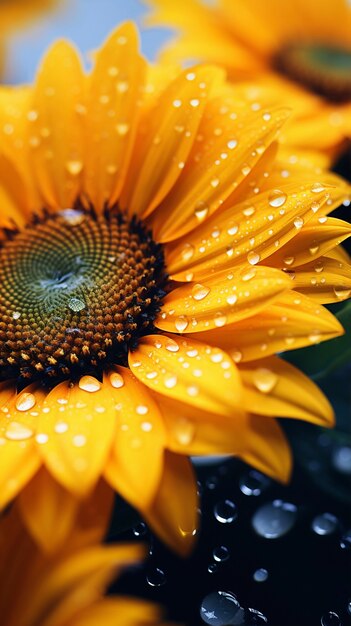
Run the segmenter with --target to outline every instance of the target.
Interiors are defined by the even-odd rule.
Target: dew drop
[[[73,176],[77,176],[82,172],[83,166],[83,162],[79,160],[70,160],[66,162],[66,168],[69,173]]]
[[[287,195],[283,192],[281,190],[275,189],[269,195],[268,199],[269,205],[276,208],[280,207],[284,205],[287,199]]]
[[[147,527],[145,523],[144,522],[140,522],[134,526],[133,530],[133,534],[137,537],[141,537],[146,535],[147,531]]]
[[[5,437],[12,441],[23,441],[28,439],[32,437],[34,433],[32,429],[25,425],[15,421],[12,421],[8,426],[5,432]]]
[[[173,374],[166,374],[164,378],[164,384],[166,388],[171,389],[175,387],[177,383],[177,377]]]
[[[351,293],[351,289],[346,287],[334,287],[333,289],[335,296],[339,299],[345,299],[349,297]]]
[[[124,386],[124,380],[122,376],[118,373],[116,372],[112,372],[109,377],[110,383],[114,388],[120,388]]]
[[[194,423],[189,420],[185,418],[179,418],[174,425],[174,434],[179,444],[184,445],[184,446],[189,445],[193,441],[195,433],[195,428]]]
[[[214,506],[214,515],[217,521],[224,524],[228,524],[233,522],[237,517],[237,507],[231,500],[227,499],[219,502]]]
[[[268,576],[268,571],[264,568],[260,568],[256,570],[253,575],[253,580],[254,578],[255,582],[264,582],[267,580]]]
[[[300,217],[296,217],[294,220],[294,225],[296,229],[301,229],[304,224],[304,222],[303,218]]]
[[[195,249],[193,245],[188,243],[186,244],[185,244],[181,252],[181,256],[184,261],[188,261],[189,260],[193,257]]]
[[[340,547],[345,550],[351,550],[351,529],[349,529],[343,534],[340,540]]]
[[[295,523],[297,515],[297,509],[295,505],[279,500],[275,500],[271,503],[269,503],[259,508],[252,518],[252,524],[257,534],[265,538],[270,539],[279,538],[291,530]]]
[[[163,570],[157,567],[154,567],[147,572],[146,579],[148,584],[153,587],[158,587],[164,585],[166,582],[166,576]]]
[[[204,299],[210,292],[210,288],[203,285],[199,283],[196,283],[192,288],[192,296],[195,300],[200,301]]]
[[[68,428],[68,424],[64,422],[57,422],[55,425],[54,430],[56,433],[61,434],[67,432]]]
[[[197,205],[194,212],[195,217],[197,218],[199,222],[203,221],[206,217],[208,215],[209,209],[208,205],[202,201],[197,204]]]
[[[325,191],[325,188],[321,183],[317,182],[313,184],[312,183],[311,190],[313,193],[317,193]]]
[[[311,255],[315,255],[319,250],[319,246],[317,245],[315,246],[313,246],[309,247],[309,251]]]
[[[275,373],[268,369],[264,368],[259,368],[253,372],[253,382],[256,388],[263,393],[270,393],[276,385],[278,381],[278,377]]]
[[[24,392],[17,397],[15,404],[16,409],[19,411],[27,411],[34,407],[34,406],[36,402],[35,397],[32,393]]]
[[[44,433],[40,433],[36,435],[35,439],[38,444],[43,445],[47,443],[49,439],[48,435]]]
[[[214,320],[214,324],[216,327],[220,327],[224,326],[227,322],[227,318],[226,316],[219,312],[215,315]]]
[[[313,519],[311,526],[312,530],[317,534],[322,536],[331,534],[336,531],[339,525],[338,519],[333,514],[327,513],[322,514],[317,516]]]
[[[226,626],[231,623],[240,625],[244,623],[244,621],[240,619],[244,612],[239,603],[235,595],[229,592],[221,591],[215,591],[205,596],[201,604],[200,611],[201,619],[207,624],[214,626]]]
[[[181,315],[177,317],[175,321],[175,327],[178,332],[184,332],[188,326],[189,322],[186,316],[182,315]]]
[[[240,479],[239,483],[239,487],[242,493],[247,496],[252,496],[256,497],[260,496],[265,489],[267,489],[271,482],[269,478],[256,470],[250,470]]]
[[[78,312],[84,309],[85,307],[86,306],[84,301],[80,299],[76,298],[70,298],[68,302],[68,306],[72,311],[77,312]]]
[[[227,230],[227,232],[230,236],[234,236],[238,232],[239,228],[240,227],[236,224],[232,226]]]
[[[78,384],[79,388],[85,391],[93,393],[99,391],[101,388],[101,383],[95,378],[91,376],[87,375],[85,376],[84,376],[80,379]]]
[[[334,468],[339,472],[345,475],[351,475],[351,447],[349,446],[341,445],[334,448],[332,456],[332,463]]]
[[[236,139],[232,139],[227,142],[227,147],[231,150],[235,149],[238,144],[237,140]]]
[[[226,300],[229,305],[234,305],[237,301],[237,296],[235,294],[231,294],[233,295],[228,296]]]
[[[241,277],[241,279],[246,282],[250,280],[256,276],[256,270],[254,269],[246,269],[242,272]]]
[[[250,264],[252,265],[256,265],[260,260],[260,256],[257,252],[251,251],[247,254],[247,259]]]
[[[213,556],[214,560],[218,562],[222,562],[228,560],[230,556],[230,553],[227,547],[222,545],[217,547],[213,549]]]
[[[179,351],[179,347],[178,343],[174,340],[170,338],[167,338],[165,344],[165,348],[170,352],[177,352]]]
[[[17,311],[15,311],[14,313],[13,311],[12,318],[15,320],[19,319],[21,317],[21,313]]]
[[[129,125],[126,123],[118,123],[115,128],[119,136],[124,137],[122,136],[126,136],[129,131]]]
[[[293,264],[295,260],[296,259],[292,256],[288,256],[283,259],[284,264],[285,264],[289,266]]]
[[[329,612],[323,615],[321,619],[321,626],[341,626],[341,622],[339,617],[338,614],[332,611],[329,611]]]

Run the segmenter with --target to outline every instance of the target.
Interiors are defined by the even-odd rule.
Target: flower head
[[[231,79],[236,82],[238,91],[250,98],[253,105],[263,100],[268,103],[284,103],[294,111],[294,116],[282,135],[282,139],[290,147],[297,149],[317,150],[329,157],[338,154],[351,134],[351,56],[350,33],[351,9],[348,0],[338,0],[332,4],[326,0],[289,0],[282,5],[278,0],[263,1],[259,0],[218,0],[210,4],[202,0],[181,0],[177,3],[170,0],[145,0],[154,10],[149,19],[150,23],[168,25],[180,30],[180,35],[166,50],[165,59],[196,59],[217,63],[226,68]]]
[[[1,145],[0,350],[1,383],[0,398],[0,478],[2,507],[18,494],[22,515],[34,536],[48,535],[58,509],[83,506],[101,477],[139,510],[157,533],[173,547],[185,553],[191,546],[196,529],[196,484],[188,456],[197,454],[234,453],[282,481],[289,478],[290,451],[274,415],[331,424],[334,416],[328,402],[311,380],[273,354],[315,343],[343,333],[338,321],[321,304],[347,298],[351,288],[349,262],[338,244],[350,234],[351,227],[327,214],[347,196],[347,185],[334,175],[285,163],[276,157],[276,136],[287,115],[281,110],[253,111],[244,101],[238,102],[225,84],[222,71],[212,67],[198,67],[167,77],[163,68],[149,68],[139,53],[135,28],[127,23],[114,32],[98,53],[92,73],[84,75],[76,51],[64,41],[55,45],[45,58],[34,87],[0,91]]]
[[[132,544],[102,545],[88,540],[78,532],[70,536],[64,550],[52,557],[45,556],[37,547],[23,525],[16,508],[12,508],[0,521],[0,567],[2,583],[0,598],[0,612],[5,626],[87,626],[114,625],[118,622],[122,626],[155,626],[161,624],[159,611],[156,607],[144,601],[120,596],[104,597],[105,591],[114,578],[126,568],[137,563],[143,557],[143,548]]]

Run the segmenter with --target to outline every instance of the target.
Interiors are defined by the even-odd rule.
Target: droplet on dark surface
[[[351,550],[351,529],[349,529],[343,534],[340,540],[340,547],[343,549],[347,550]]]
[[[321,617],[321,626],[341,626],[341,622],[339,617],[335,612],[331,611],[330,611]]]
[[[217,572],[218,570],[218,563],[210,563],[207,569],[208,573],[213,574]]]
[[[147,572],[146,579],[149,585],[155,587],[161,586],[161,585],[165,584],[166,580],[166,576],[163,570],[157,567],[154,567]]]
[[[289,532],[295,523],[297,515],[297,509],[295,505],[279,500],[275,500],[271,503],[265,504],[257,510],[252,519],[252,524],[257,534],[265,538],[271,539],[278,538]]]
[[[259,472],[255,470],[251,470],[246,473],[242,477],[239,482],[239,486],[241,491],[244,495],[251,496],[259,496],[271,483],[270,479]]]
[[[201,604],[200,613],[202,620],[207,624],[218,626],[226,626],[229,624],[245,624],[242,620],[243,611],[235,595],[229,592],[221,591],[217,591],[206,595]]]
[[[218,562],[222,562],[228,560],[230,555],[228,548],[222,545],[217,547],[213,549],[213,558]]]
[[[312,530],[317,534],[322,536],[331,534],[337,530],[339,523],[337,517],[330,513],[324,513],[316,516],[313,520],[311,526]]]
[[[244,621],[245,626],[258,626],[263,624],[267,624],[268,621],[266,616],[261,612],[255,609],[249,608],[245,611],[245,623]]]
[[[268,571],[264,568],[258,568],[254,573],[253,577],[256,582],[263,582],[267,580],[268,576]]]
[[[133,531],[134,535],[137,537],[145,536],[145,535],[147,532],[147,528],[145,523],[141,522],[134,526]]]
[[[231,500],[227,499],[219,502],[214,506],[214,515],[217,521],[224,524],[231,523],[237,518],[237,507]]]
[[[351,446],[339,446],[334,449],[332,456],[332,464],[336,470],[343,474],[350,475],[351,473]]]

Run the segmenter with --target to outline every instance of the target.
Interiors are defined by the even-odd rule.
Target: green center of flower
[[[26,227],[23,231],[7,233],[0,249],[0,379],[16,376],[28,379],[69,376],[74,377],[91,372],[98,375],[107,362],[125,364],[128,350],[136,346],[140,336],[152,332],[154,319],[161,306],[166,279],[162,248],[153,241],[151,233],[136,218],[128,219],[116,208],[99,216],[79,206],[54,215],[49,214]]]
[[[343,102],[351,100],[351,50],[323,45],[312,45],[299,43],[289,45],[277,54],[274,61],[276,68],[290,78],[331,101]]]

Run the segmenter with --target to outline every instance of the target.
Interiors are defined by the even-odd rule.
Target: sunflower
[[[160,611],[154,606],[144,601],[120,596],[103,597],[105,590],[115,577],[127,567],[138,563],[143,556],[143,548],[132,544],[103,545],[93,542],[77,531],[70,537],[63,551],[50,558],[45,557],[26,531],[16,509],[12,508],[0,521],[0,566],[2,585],[0,597],[0,611],[2,623],[7,626],[102,626],[113,626],[117,623],[123,626],[155,626],[160,623]]]
[[[113,33],[97,54],[93,72],[84,76],[76,51],[65,41],[55,44],[44,59],[34,87],[0,90],[1,141],[0,356],[1,379],[0,400],[0,506],[16,498],[27,527],[45,548],[50,544],[59,511],[65,510],[66,524],[61,534],[62,541],[72,520],[94,498],[93,489],[106,489],[105,481],[141,512],[154,531],[173,548],[185,554],[192,546],[197,525],[196,483],[189,455],[233,453],[280,480],[287,481],[291,462],[288,444],[274,416],[285,416],[331,426],[334,414],[327,400],[309,379],[274,353],[313,344],[343,333],[340,324],[321,303],[344,300],[351,292],[351,275],[347,257],[338,244],[351,234],[349,225],[328,215],[348,194],[348,186],[335,175],[301,167],[276,155],[276,136],[287,115],[283,109],[253,111],[245,102],[238,102],[228,90],[221,70],[203,65],[167,77],[163,68],[149,68],[138,52],[138,36],[130,22]]]
[[[280,0],[217,0],[211,4],[201,0],[144,0],[153,10],[148,23],[168,25],[180,29],[180,37],[167,48],[165,57],[169,59],[198,59],[217,63],[227,69],[230,77],[253,103],[260,99],[270,103],[284,103],[294,110],[294,116],[280,139],[295,149],[316,149],[330,158],[339,153],[345,145],[345,139],[351,137],[351,4],[346,0],[287,0],[283,6]]]
[[[0,69],[3,70],[4,58],[4,54],[5,43],[10,34],[25,24],[36,15],[48,10],[57,4],[57,0],[31,0],[29,3],[28,0],[1,0],[0,5]]]

